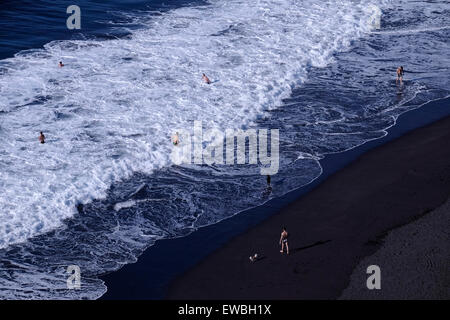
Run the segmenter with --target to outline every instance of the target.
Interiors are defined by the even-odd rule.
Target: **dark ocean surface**
[[[157,240],[184,237],[203,226],[211,225],[315,181],[322,173],[321,160],[334,153],[340,153],[385,136],[401,114],[419,108],[428,102],[448,97],[450,93],[450,4],[446,1],[304,1],[268,0],[258,1],[211,1],[4,1],[0,2],[0,139],[6,142],[0,148],[0,299],[97,299],[108,290],[99,276],[133,262]],[[280,134],[279,170],[272,178],[272,189],[266,189],[266,178],[260,174],[261,165],[173,164],[170,136],[179,129],[193,130],[193,121],[202,121],[204,129],[278,129]],[[81,7],[81,30],[67,30],[65,9],[74,3]],[[83,284],[80,290],[67,290],[68,265],[80,266]],[[405,68],[405,84],[395,84],[395,69],[401,65]],[[201,72],[207,73],[214,82],[209,86],[201,84]],[[39,131],[45,131],[47,143],[41,146],[36,142]],[[379,11],[380,26],[373,23]],[[64,68],[57,68],[58,60],[66,63]]]

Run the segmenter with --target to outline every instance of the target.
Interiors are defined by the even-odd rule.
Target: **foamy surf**
[[[329,153],[340,152],[384,136],[399,114],[418,107],[430,100],[448,95],[446,71],[439,62],[445,60],[445,53],[424,69],[419,66],[430,52],[414,44],[424,40],[401,35],[405,40],[398,43],[397,35],[373,33],[388,30],[429,28],[428,20],[420,19],[395,7],[410,8],[396,1],[394,8],[374,1],[301,1],[269,1],[254,3],[214,1],[207,5],[177,9],[163,13],[122,13],[142,28],[131,30],[128,38],[100,41],[60,41],[47,44],[44,50],[32,50],[0,62],[0,135],[12,143],[0,146],[1,188],[7,184],[16,191],[8,194],[15,201],[2,202],[11,209],[0,214],[9,215],[6,225],[0,256],[0,285],[2,298],[78,298],[95,299],[107,290],[98,276],[135,261],[142,251],[157,240],[184,236],[200,227],[212,224],[311,182],[322,173],[319,160]],[[280,172],[272,178],[273,188],[269,193],[257,166],[171,166],[170,156],[172,148],[171,137],[175,128],[192,128],[193,120],[201,120],[206,128],[280,128]],[[77,264],[83,273],[81,290],[68,290],[66,267]],[[406,60],[407,86],[397,87],[392,77],[400,58]],[[446,52],[445,29],[438,36],[426,38],[435,54]],[[374,3],[387,13],[380,30],[371,27]],[[49,139],[43,147],[37,141],[38,130],[43,130]],[[206,72],[214,83],[209,86],[201,82],[201,72]],[[399,25],[396,20],[405,16],[413,21],[406,26]],[[67,64],[61,70],[56,65],[60,59]],[[420,9],[421,3],[411,2]]]
[[[200,120],[222,128],[234,128],[248,124],[260,113],[280,106],[282,99],[288,97],[292,89],[306,78],[308,66],[324,66],[331,61],[333,52],[346,49],[351,41],[367,30],[367,5],[374,2],[330,1],[320,5],[312,1],[212,1],[208,6],[180,8],[149,19],[140,17],[148,27],[134,32],[129,39],[102,41],[57,41],[47,44],[44,50],[31,50],[17,54],[14,58],[1,61],[0,90],[1,129],[0,136],[5,143],[1,146],[0,229],[0,249],[61,226],[63,220],[75,215],[77,203],[84,204],[95,198],[102,198],[111,184],[127,178],[134,172],[150,173],[155,169],[171,165],[169,137],[174,127],[189,127],[189,121]],[[216,81],[212,86],[203,85],[199,79],[203,71]],[[48,138],[46,145],[36,144],[37,134],[42,129]],[[58,70],[57,63],[61,59],[66,66]]]

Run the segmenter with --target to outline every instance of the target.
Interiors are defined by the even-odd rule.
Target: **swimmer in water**
[[[180,141],[179,140],[178,132],[176,132],[176,133],[172,138],[173,145],[177,146],[178,145]]]
[[[44,144],[45,142],[45,136],[42,131],[40,133],[39,140],[41,144]]]
[[[399,80],[401,85],[403,81],[403,77],[404,71],[403,66],[399,66],[401,67],[398,67],[396,72],[397,74],[396,84],[397,83],[398,83]]]
[[[64,65],[61,60],[59,63],[59,67],[63,67]]]
[[[208,84],[211,84],[211,82],[209,78],[203,73],[202,76],[203,81]]]

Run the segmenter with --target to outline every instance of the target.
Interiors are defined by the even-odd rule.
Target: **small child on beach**
[[[251,262],[255,262],[258,258],[258,254],[256,252],[254,255],[249,257],[249,258]]]

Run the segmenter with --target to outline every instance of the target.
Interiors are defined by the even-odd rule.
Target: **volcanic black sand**
[[[341,299],[450,299],[450,198],[445,204],[414,222],[400,228],[391,231],[388,236],[384,239],[382,247],[373,255],[362,260],[352,274],[350,286],[345,289]],[[381,290],[368,290],[360,284],[365,282],[367,277],[365,273],[368,265],[378,265],[382,271],[380,275]]]
[[[326,181],[279,212],[246,232],[233,238],[220,249],[215,251],[174,281],[166,298],[174,299],[336,299],[344,292],[343,298],[371,298],[366,289],[366,264],[380,263],[382,278],[382,292],[387,280],[412,279],[403,281],[397,292],[384,295],[377,293],[377,297],[402,298],[412,296],[404,293],[420,287],[423,292],[416,292],[414,298],[425,298],[430,297],[449,298],[449,291],[445,284],[449,277],[449,258],[443,267],[441,261],[434,276],[422,276],[423,268],[408,268],[409,276],[405,276],[399,264],[413,260],[422,265],[432,264],[429,257],[437,252],[442,255],[448,247],[448,238],[438,226],[448,223],[448,215],[443,214],[432,216],[435,222],[416,226],[418,232],[395,234],[395,240],[407,245],[391,247],[393,233],[386,237],[388,232],[398,227],[412,222],[444,204],[450,194],[450,116],[432,124],[412,131],[397,139],[369,151],[348,166],[329,177]],[[289,241],[290,255],[281,254],[278,242],[282,226],[286,226],[290,234]],[[424,234],[439,232],[440,240],[431,242],[425,239]],[[380,248],[385,236],[391,250],[389,254],[381,254],[385,248]],[[261,259],[252,263],[248,257],[257,252]],[[370,259],[379,248],[381,259]],[[419,280],[425,285],[417,286]]]

